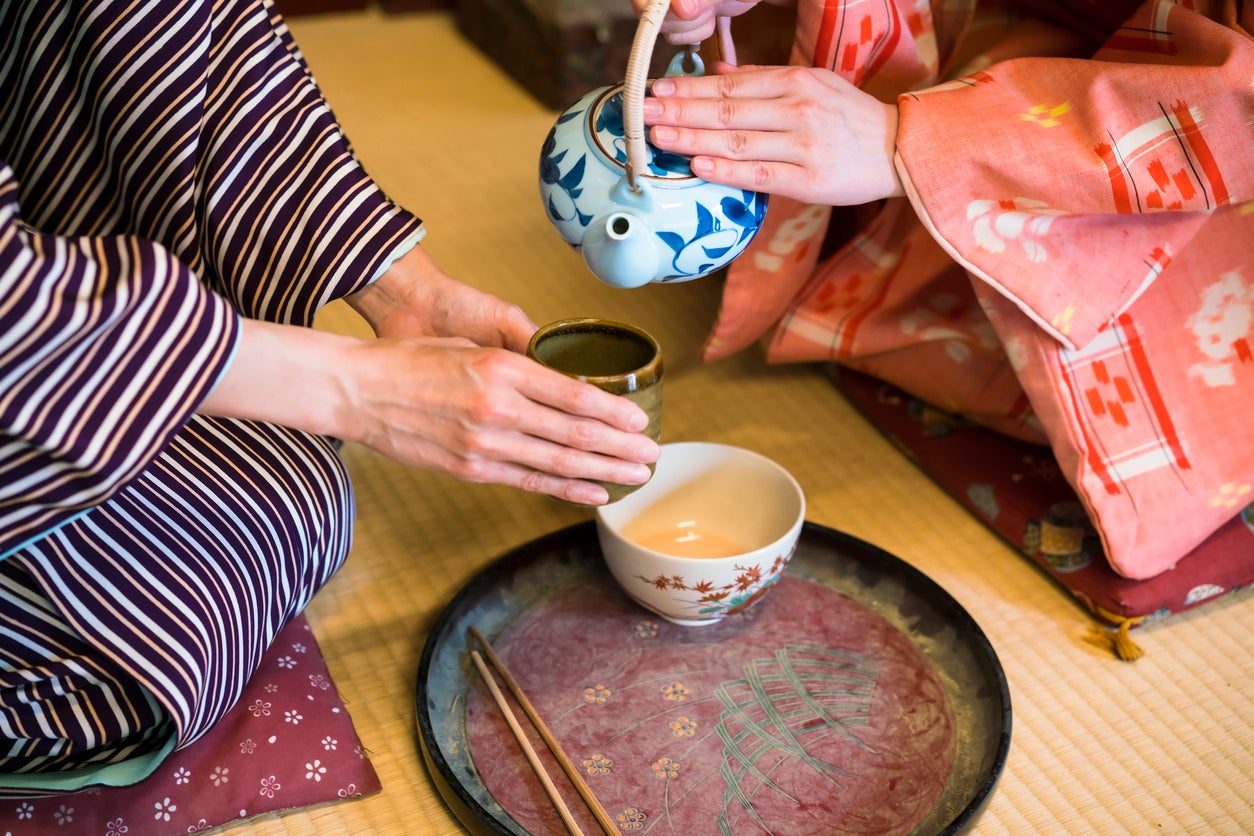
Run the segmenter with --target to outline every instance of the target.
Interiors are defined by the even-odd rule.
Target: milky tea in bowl
[[[796,480],[782,466],[750,450],[716,443],[687,442],[664,444],[652,481],[628,497],[597,508],[597,535],[604,557],[615,580],[635,602],[672,622],[690,626],[710,624],[751,607],[774,584],[793,554],[804,520],[805,498]]]

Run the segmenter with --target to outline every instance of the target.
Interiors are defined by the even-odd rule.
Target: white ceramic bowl
[[[633,600],[667,620],[689,626],[709,624],[753,606],[777,580],[791,558],[804,523],[805,499],[799,484],[782,466],[751,450],[716,443],[684,442],[664,444],[654,475],[646,485],[623,499],[597,508],[596,525],[601,550],[614,579]]]

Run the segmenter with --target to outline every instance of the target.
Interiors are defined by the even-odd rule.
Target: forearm
[[[352,399],[352,364],[365,345],[360,339],[307,328],[243,319],[235,355],[214,388],[198,407],[202,414],[270,422],[310,432],[350,440],[354,434],[348,406]]]

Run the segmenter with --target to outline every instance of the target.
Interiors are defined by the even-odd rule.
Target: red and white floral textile
[[[88,789],[75,794],[35,798],[0,800],[0,834],[63,834],[77,836],[160,836],[200,832],[238,819],[373,794],[381,785],[337,692],[306,619],[301,614],[280,632],[237,704],[210,731],[189,746],[172,753],[150,777],[129,787]]]
[[[819,257],[833,210],[777,198],[750,250],[732,266],[705,358],[717,360],[765,336],[771,362],[833,360],[886,380],[921,398],[1017,437],[1048,442],[1092,519],[1114,571],[1139,580],[1163,573],[1254,500],[1254,426],[1244,417],[1254,405],[1254,136],[1254,41],[1248,33],[1254,8],[1229,2],[1044,2],[1008,4],[900,0],[882,4],[800,0],[792,63],[828,67],[900,108],[897,166],[908,197],[887,201],[830,256]],[[1041,18],[1024,18],[1024,7],[1039,8]]]

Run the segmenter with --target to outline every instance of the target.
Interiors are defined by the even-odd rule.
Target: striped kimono
[[[263,0],[82,0],[0,0],[0,773],[0,786],[18,793],[54,792],[88,785],[130,783],[151,772],[167,753],[196,739],[233,705],[272,639],[341,565],[350,544],[354,498],[334,441],[278,426],[200,416],[195,410],[231,361],[242,317],[308,326],[321,305],[363,288],[422,235],[421,221],[391,203],[361,168],[277,12]]]

